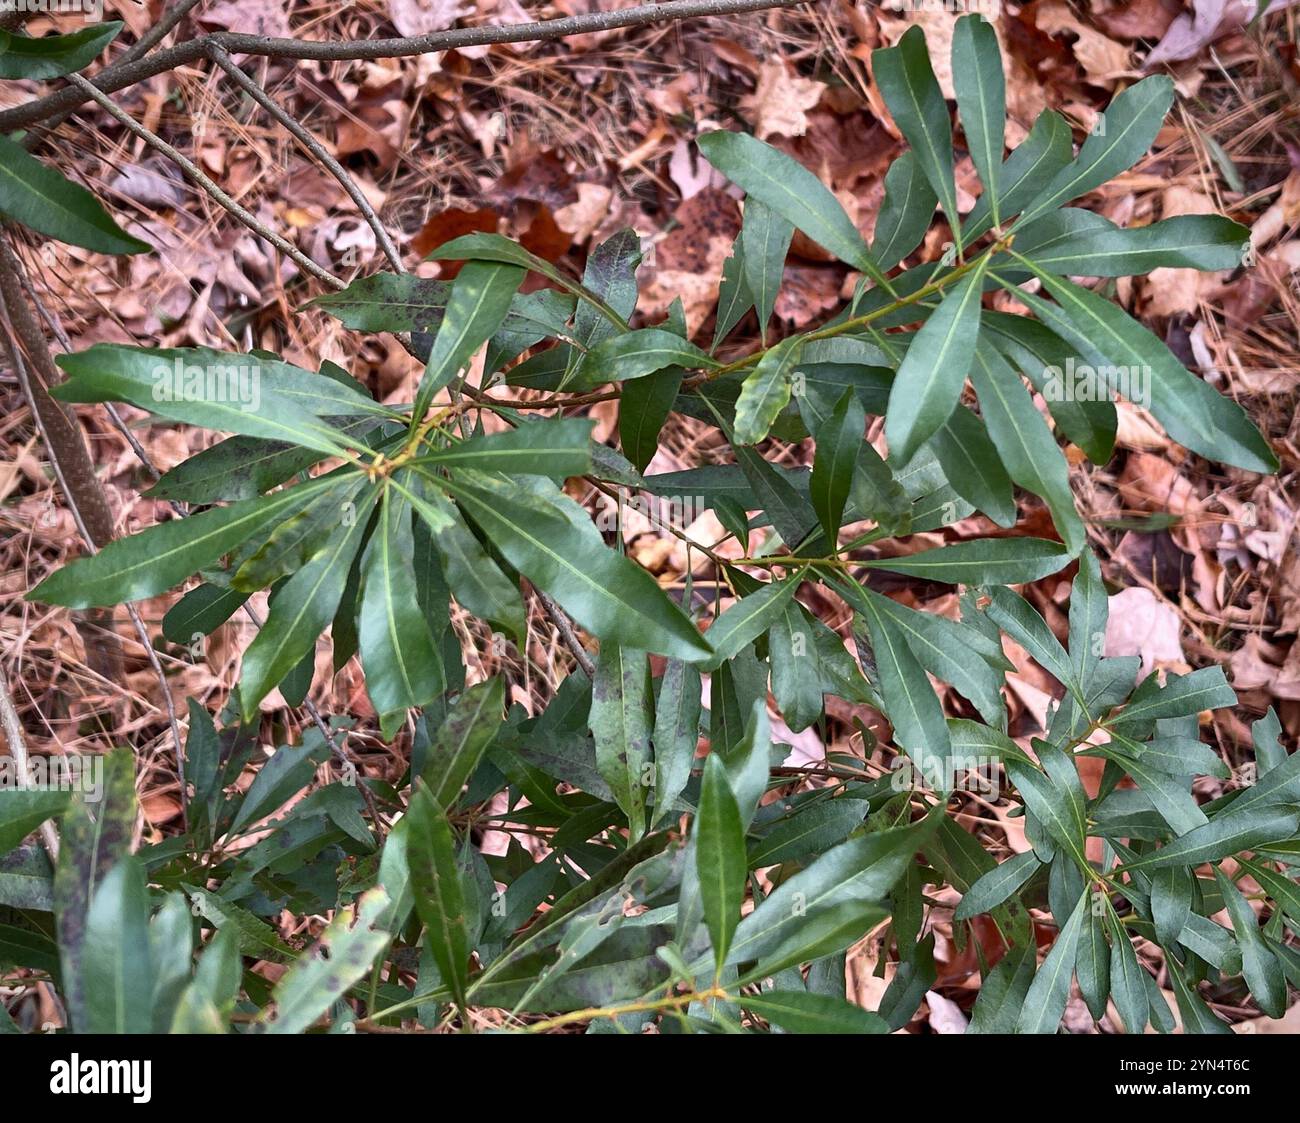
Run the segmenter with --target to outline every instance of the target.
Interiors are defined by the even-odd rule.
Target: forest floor
[[[1222,275],[1167,269],[1116,284],[1112,294],[1208,381],[1243,404],[1277,450],[1283,466],[1274,478],[1212,465],[1171,442],[1143,409],[1121,402],[1117,454],[1099,468],[1069,448],[1073,486],[1113,594],[1106,654],[1141,654],[1146,672],[1222,664],[1241,704],[1207,718],[1201,735],[1235,766],[1250,752],[1249,723],[1275,706],[1289,743],[1300,734],[1300,555],[1296,540],[1300,358],[1300,68],[1295,45],[1300,9],[1285,5],[1247,29],[1253,2],[1048,0],[1001,6],[1012,144],[1044,107],[1059,109],[1084,137],[1110,98],[1147,72],[1170,72],[1181,95],[1149,158],[1080,204],[1129,226],[1184,213],[1223,212],[1252,230],[1248,264]],[[646,248],[639,317],[654,323],[680,295],[690,328],[707,336],[722,264],[741,221],[736,196],[694,153],[693,138],[713,127],[743,127],[794,155],[826,181],[869,237],[889,164],[904,147],[870,78],[869,55],[917,22],[925,27],[942,84],[955,13],[936,3],[893,12],[859,0],[823,0],[776,12],[369,63],[258,62],[261,83],[327,143],[362,186],[414,272],[439,276],[425,252],[467,230],[501,230],[561,267],[579,273],[589,248],[622,226],[634,227]],[[409,401],[421,368],[387,337],[356,335],[303,303],[321,290],[104,113],[84,108],[61,126],[50,151],[66,173],[94,185],[124,227],[158,252],[117,259],[30,240],[23,254],[51,321],[72,350],[98,342],[272,350],[312,370],[328,359],[341,363],[385,401]],[[0,644],[32,752],[93,751],[128,742],[138,751],[145,837],[164,837],[179,817],[174,748],[158,679],[123,611],[111,620],[128,660],[123,681],[100,678],[86,662],[86,637],[101,623],[24,600],[24,592],[82,547],[11,372],[0,375]],[[123,109],[178,146],[236,199],[324,267],[348,278],[381,268],[373,234],[340,186],[214,69],[202,64],[160,76],[115,96]],[[284,0],[203,1],[181,27],[348,39],[405,34],[626,6],[623,0],[358,0],[345,6]],[[460,620],[471,680],[504,669],[520,705],[533,710],[573,664],[547,617],[535,609],[525,650],[490,644],[482,624]],[[141,497],[151,472],[99,406],[80,412],[121,534],[174,516],[165,502]],[[191,697],[215,713],[226,701],[254,626],[239,616],[196,652],[155,640],[178,709]],[[351,744],[367,774],[395,779],[404,771],[409,735],[382,743],[355,660],[334,675],[323,643],[312,697],[324,712],[358,720]],[[797,236],[775,310],[781,332],[819,323],[840,308],[856,277]],[[950,1032],[962,1024],[953,999],[976,981],[978,957],[938,924],[939,981],[912,1030]],[[1024,741],[1042,729],[1057,684],[1008,639],[1010,732]],[[628,551],[668,587],[707,560],[634,513],[623,513]],[[803,763],[832,751],[865,752],[853,724],[884,728],[876,712],[840,702],[825,733],[776,731]],[[123,415],[156,470],[171,468],[213,439],[124,407]],[[650,472],[673,471],[725,458],[717,433],[674,414]],[[1027,849],[1021,822],[992,800],[971,803],[963,822],[1001,852]],[[879,587],[917,608],[956,615],[952,591],[898,579]],[[864,944],[851,963],[858,999],[874,1009],[886,949]],[[1062,634],[1072,571],[1023,589]],[[290,740],[306,719],[273,693],[263,705],[266,744]],[[979,516],[941,532],[911,536],[909,550],[995,530]],[[161,8],[125,3],[118,52],[155,21]],[[1220,993],[1214,1004],[1226,1019],[1272,1030],[1237,993]],[[1050,518],[1036,498],[1022,495],[1019,533],[1052,535]],[[615,440],[616,403],[592,405],[597,439]],[[914,260],[937,261],[949,234],[938,218]],[[764,451],[790,465],[811,463],[811,445],[771,445]],[[152,636],[177,594],[138,605]],[[708,512],[686,530],[706,546],[725,534]],[[847,612],[830,601],[808,605],[847,637]],[[40,92],[35,84],[7,82],[0,97],[13,105]],[[979,189],[969,158],[956,167],[966,204]],[[734,342],[752,346],[758,331],[751,318]],[[593,508],[612,499],[574,489]]]

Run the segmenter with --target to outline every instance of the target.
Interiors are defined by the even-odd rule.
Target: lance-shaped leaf
[[[895,47],[876,50],[872,57],[873,76],[895,122],[908,141],[953,230],[958,246],[962,245],[954,179],[952,133],[947,106],[931,65],[924,33],[919,26],[913,26],[904,34]]]
[[[1186,370],[1165,344],[1116,305],[1071,282],[1035,269],[1056,305],[1019,289],[1015,290],[1044,323],[1080,349],[1080,354],[1098,369],[1097,376],[1117,379],[1124,373],[1131,393],[1135,374],[1141,375],[1136,384],[1150,397],[1146,404],[1174,440],[1195,452],[1249,470],[1272,474],[1278,467],[1278,459],[1240,405],[1218,394],[1212,387]]]
[[[794,732],[800,732],[815,723],[822,714],[826,674],[817,645],[817,634],[806,610],[796,603],[787,602],[780,617],[774,621],[768,633],[771,690],[776,703],[786,722]]]
[[[809,483],[810,498],[819,518],[828,543],[835,544],[838,540],[841,519],[851,490],[860,447],[864,443],[865,413],[856,396],[848,389],[837,403],[827,423],[816,431],[817,444],[813,469]]]
[[[1081,801],[1075,798],[1070,786],[1039,770],[1014,762],[1010,762],[1006,765],[1010,778],[1022,795],[1026,806],[1046,829],[1054,841],[1070,852],[1078,863],[1086,862],[1084,846],[1085,826]]]
[[[591,388],[606,383],[640,379],[669,367],[714,368],[722,365],[675,332],[655,327],[610,336],[585,354],[577,375],[566,387],[575,390]]]
[[[305,1032],[369,972],[372,962],[392,937],[382,924],[389,905],[388,894],[381,888],[368,890],[355,904],[340,909],[315,945],[294,962],[279,980],[273,993],[275,1012],[267,1021],[266,1032],[276,1034],[296,1034]]]
[[[994,225],[1000,224],[1002,212],[1000,205],[1003,142],[1006,123],[1006,93],[1001,54],[996,34],[991,24],[977,13],[959,19],[954,28],[951,59],[953,84],[960,118],[972,159],[988,200]]]
[[[595,741],[596,765],[628,820],[633,841],[644,833],[647,771],[650,760],[651,721],[648,688],[648,667],[644,652],[604,642],[596,665],[589,721]]]
[[[975,350],[975,360],[970,373],[990,435],[1009,474],[1016,483],[1043,498],[1066,547],[1073,555],[1084,545],[1085,531],[1070,488],[1068,465],[1055,440],[1020,379],[999,352],[982,340]]]
[[[1215,271],[1235,268],[1242,263],[1243,248],[1249,245],[1250,233],[1245,227],[1219,215],[1187,215],[1171,217],[1142,227],[1121,228],[1094,212],[1066,208],[1041,217],[1018,234],[1015,243],[1016,252],[1032,260],[1039,267],[1055,274],[1106,277],[1145,274],[1162,267]]]
[[[122,21],[112,20],[66,34],[57,34],[38,38],[7,31],[0,31],[0,78],[48,79],[79,71],[97,58],[123,27]]]
[[[149,251],[152,247],[122,231],[93,195],[28,153],[22,146],[6,136],[0,135],[0,214],[26,227],[64,242],[108,254],[130,254]]]
[[[496,736],[502,724],[502,709],[504,702],[504,681],[497,676],[486,681],[469,687],[456,702],[430,742],[422,778],[436,802],[444,808],[452,808],[460,796],[462,787],[469,780],[487,748]]]
[[[1113,179],[1137,162],[1150,148],[1173,101],[1174,83],[1168,76],[1154,75],[1144,79],[1119,94],[1103,114],[1098,126],[1088,137],[1074,161],[1060,170],[1026,207],[1016,225],[1019,230],[1040,216]]]
[[[1055,1032],[1068,1002],[1071,978],[1074,972],[1080,936],[1091,900],[1091,893],[1085,892],[1061,929],[1046,959],[1036,975],[1026,995],[1016,1027],[1016,1033],[1038,1034]]]
[[[933,217],[937,198],[912,151],[908,149],[894,161],[885,176],[885,192],[876,224],[872,252],[881,269],[888,270],[897,265],[921,243]]]
[[[76,608],[132,602],[152,596],[171,588],[301,505],[305,499],[329,486],[329,481],[315,480],[265,498],[248,500],[157,525],[127,538],[115,539],[98,553],[75,560],[50,576],[28,594],[28,599]]]
[[[709,932],[716,964],[725,964],[732,937],[738,923],[745,890],[747,865],[744,832],[739,809],[723,761],[715,754],[710,754],[706,760],[695,827],[696,837],[695,854],[705,922]]]
[[[1292,837],[1300,820],[1300,812],[1271,808],[1247,808],[1239,811],[1229,810],[1167,844],[1126,864],[1126,868],[1154,870],[1169,866],[1194,866]]]
[[[300,568],[323,546],[340,524],[355,511],[355,499],[367,480],[359,472],[346,472],[335,475],[334,486],[322,489],[297,511],[286,513],[259,547],[253,549],[256,540],[252,539],[237,552],[232,564],[231,589],[247,595],[269,586]]]
[[[1072,135],[1069,123],[1058,112],[1045,109],[1037,118],[1028,136],[1009,156],[1002,165],[999,177],[1001,212],[1004,218],[1020,212],[1071,159],[1073,154]],[[988,193],[982,195],[968,216],[964,225],[964,235],[968,245],[994,225]]]
[[[84,1017],[77,1025],[81,1032],[105,1034],[135,1034],[152,1032],[153,981],[148,924],[148,901],[143,864],[133,856],[122,857],[107,873],[95,889],[86,915],[84,948],[81,961]]]
[[[782,540],[793,550],[817,524],[817,516],[804,492],[799,489],[805,477],[789,475],[781,471],[752,448],[739,444],[734,450],[744,478],[757,502],[756,506],[764,511]]]
[[[746,283],[742,235],[736,235],[731,254],[723,264],[719,293],[715,330],[711,351],[715,350],[753,306],[753,298]]]
[[[244,654],[239,687],[241,709],[245,722],[253,718],[261,701],[314,646],[316,641],[331,621],[344,591],[352,562],[361,544],[375,500],[373,490],[358,503],[352,525],[341,527],[313,559],[282,586],[271,605],[263,626]]]
[[[516,474],[537,474],[559,479],[586,474],[592,470],[591,435],[594,422],[583,417],[529,422],[509,431],[472,437],[426,453],[411,462],[413,466],[475,469]]]
[[[681,388],[685,373],[681,368],[671,367],[644,378],[635,379],[624,385],[619,402],[619,440],[623,451],[638,471],[644,472],[659,449],[660,434]]]
[[[674,659],[667,662],[660,684],[656,706],[653,734],[656,775],[654,791],[655,799],[654,823],[658,823],[670,815],[676,801],[688,783],[699,739],[699,720],[702,707],[700,671],[695,665]]]
[[[772,990],[744,997],[743,1006],[792,1034],[883,1034],[889,1031],[887,1023],[876,1013],[866,1010],[839,997],[792,990]]]
[[[1184,1032],[1199,1034],[1231,1035],[1233,1031],[1228,1025],[1216,1017],[1201,998],[1177,962],[1170,957],[1168,972],[1182,1021]],[[1156,990],[1151,999],[1153,1003],[1160,991]]]
[[[1008,1034],[1013,1032],[1035,974],[1037,944],[1030,941],[1012,946],[982,983],[967,1030],[971,1034]]]
[[[936,433],[957,406],[968,371],[979,329],[981,293],[987,258],[954,284],[911,342],[891,387],[885,428],[892,458],[899,464],[906,464],[920,447]]]
[[[828,188],[811,172],[782,152],[747,134],[726,132],[712,132],[699,137],[697,143],[709,162],[731,180],[839,259],[879,280],[882,274],[856,227]]]
[[[0,790],[0,854],[6,854],[18,846],[26,836],[47,820],[61,813],[69,803],[69,793],[63,791],[34,789],[6,789]]]
[[[514,485],[475,473],[456,472],[448,485],[460,505],[477,523],[510,563],[564,607],[580,624],[601,639],[693,661],[709,656],[711,648],[678,606],[669,600],[648,574],[626,558],[608,549],[585,513],[556,491],[536,491],[520,496]]]
[[[1112,935],[1112,951],[1110,961],[1110,994],[1127,1034],[1142,1034],[1148,1021],[1149,1007],[1146,986],[1146,973],[1138,962],[1130,937],[1112,913],[1107,912],[1107,923]]]
[[[780,581],[773,581],[738,599],[717,618],[708,631],[708,640],[714,651],[714,656],[707,665],[712,668],[732,658],[766,631],[782,613],[801,582],[796,577]]]
[[[997,587],[990,590],[991,602],[985,610],[989,618],[1023,647],[1051,675],[1077,695],[1082,695],[1068,655],[1043,618],[1024,598],[1007,588]]]
[[[766,341],[767,328],[783,278],[785,260],[794,231],[793,224],[756,196],[746,202],[741,235],[746,285],[757,312],[761,334]]]
[[[1081,995],[1095,1022],[1105,1016],[1111,985],[1111,948],[1108,942],[1103,917],[1097,910],[1096,888],[1084,894],[1089,902],[1080,932],[1075,971]]]
[[[791,336],[766,351],[750,374],[746,376],[736,402],[733,440],[742,445],[754,445],[766,437],[781,410],[786,406],[791,397],[793,372],[800,359],[803,345],[802,336]]]
[[[367,691],[388,737],[407,710],[431,702],[446,687],[443,666],[428,625],[419,609],[414,568],[414,542],[409,505],[391,489],[384,489],[378,522],[364,553],[362,564],[362,596],[358,622],[358,637]]]
[[[866,568],[877,568],[945,583],[970,585],[1030,583],[1057,571],[1069,562],[1071,555],[1060,543],[1036,538],[1013,537],[1007,538],[970,540],[919,552],[905,557],[883,558],[862,562]]]
[[[1015,525],[1017,512],[1011,481],[1000,455],[984,424],[971,410],[959,405],[930,440],[930,447],[955,491],[999,525],[1008,528]]]
[[[407,858],[417,913],[425,927],[426,946],[438,967],[443,982],[450,990],[458,1005],[464,1010],[468,977],[470,943],[461,878],[456,859],[455,841],[444,810],[433,798],[425,784],[420,780],[415,786],[407,816]]]
[[[453,282],[444,317],[434,340],[424,375],[417,392],[413,417],[422,418],[435,393],[449,384],[469,363],[474,354],[501,326],[524,276],[523,268],[496,262],[474,261],[462,268]]]
[[[1260,929],[1255,912],[1232,880],[1225,876],[1220,867],[1214,866],[1214,873],[1242,953],[1242,973],[1253,997],[1265,1015],[1271,1018],[1281,1018],[1286,1011],[1287,987],[1281,965],[1266,941]]]
[[[1184,675],[1170,675],[1163,686],[1149,676],[1132,696],[1122,712],[1108,722],[1108,727],[1124,733],[1137,729],[1147,729],[1155,720],[1195,715],[1203,710],[1230,707],[1236,705],[1236,695],[1227,682],[1221,667],[1217,665],[1199,669]]]
[[[1096,557],[1089,549],[1080,553],[1078,573],[1072,585],[1069,607],[1069,658],[1078,682],[1086,690],[1093,676],[1104,649],[1105,631],[1109,613],[1108,598]]]
[[[1029,850],[1011,857],[980,877],[963,896],[954,913],[954,920],[962,921],[992,910],[1018,892],[1040,867],[1041,863],[1033,851]]]

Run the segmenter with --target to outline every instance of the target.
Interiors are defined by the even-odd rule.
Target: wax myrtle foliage
[[[699,154],[744,193],[744,224],[723,273],[713,338],[693,343],[678,305],[658,324],[637,319],[639,237],[624,229],[594,249],[579,280],[493,233],[460,237],[431,256],[464,264],[450,282],[379,271],[310,302],[354,331],[397,334],[426,365],[410,405],[385,406],[336,364],[306,371],[276,356],[101,344],[60,357],[63,403],[119,402],[228,436],[166,473],[150,491],[185,512],[48,574],[28,595],[45,606],[117,606],[188,586],[162,622],[163,642],[188,646],[268,589],[269,611],[243,657],[238,692],[219,715],[189,704],[182,833],[133,849],[134,765],[127,749],[108,755],[101,795],[0,790],[0,963],[54,983],[76,1031],[282,1032],[408,1025],[681,1032],[888,1032],[906,1026],[936,978],[932,910],[952,907],[957,940],[976,940],[984,970],[970,1032],[1056,1032],[1075,982],[1092,1016],[1128,1033],[1173,1029],[1175,1016],[1149,969],[1157,947],[1186,1029],[1228,1033],[1200,995],[1200,984],[1238,979],[1262,1011],[1280,1016],[1300,965],[1288,931],[1300,921],[1300,754],[1286,753],[1272,712],[1254,726],[1255,773],[1200,803],[1192,781],[1230,771],[1198,734],[1198,714],[1236,702],[1220,668],[1139,679],[1139,660],[1102,654],[1109,600],[1070,486],[1061,436],[1102,465],[1116,442],[1115,383],[1096,395],[1048,393],[1051,373],[1084,362],[1096,371],[1143,370],[1149,410],[1175,441],[1208,460],[1268,474],[1278,462],[1251,420],[1085,278],[1116,278],[1164,267],[1222,270],[1239,265],[1248,232],[1226,218],[1198,214],[1125,229],[1071,203],[1132,167],[1150,148],[1174,98],[1170,80],[1151,76],[1121,92],[1077,150],[1066,119],[1048,109],[1017,148],[1004,152],[1004,72],[991,25],[973,15],[957,23],[951,55],[960,132],[983,187],[973,211],[958,213],[952,120],[919,28],[873,56],[874,81],[910,148],[892,164],[870,246],[818,177],[766,143],[731,130],[700,134]],[[337,667],[357,655],[383,737],[414,728],[408,772],[392,785],[341,767],[324,787],[316,777],[351,731],[340,717],[276,749],[242,791],[234,782],[258,754],[261,702],[276,688],[292,706],[307,697],[325,632]],[[563,489],[576,476],[618,496],[697,497],[754,556],[728,561],[701,543],[718,586],[664,590]],[[589,636],[592,671],[576,666],[536,715],[513,703],[505,674],[470,683],[450,602],[517,642],[535,591]],[[92,196],[9,139],[0,140],[0,213],[42,234],[110,254],[142,251]],[[796,230],[861,274],[851,301],[827,324],[776,340],[769,321]],[[788,729],[826,728],[828,696],[873,708],[888,719],[890,772],[834,752],[809,787],[772,731],[768,692]],[[1062,687],[1045,730],[1026,747],[1007,736],[1002,636],[1011,637]],[[1030,848],[992,854],[954,813],[974,769],[990,770],[1010,794]],[[646,475],[670,413],[713,425],[730,448],[729,462]],[[5,77],[75,71],[117,31],[108,25],[0,53]],[[873,933],[898,963],[875,1011],[846,997],[845,950]],[[871,587],[876,570],[962,589],[960,620],[910,609]],[[1013,586],[1073,573],[1065,644]],[[1001,531],[918,551],[898,543],[979,512]],[[852,648],[798,599],[814,584],[851,614]],[[616,397],[620,450],[596,442],[578,407]],[[1042,498],[1056,535],[1026,536],[1017,526],[1016,487]],[[938,211],[952,234],[942,263],[907,266]],[[769,442],[813,438],[811,469],[777,466]],[[283,938],[283,912],[332,919],[315,941]],[[766,345],[740,354],[728,338],[753,312]],[[977,718],[946,715],[930,677],[953,686]],[[28,835],[53,818],[62,836],[56,862]],[[1099,792],[1086,792],[1074,756],[1105,761]],[[991,311],[987,296],[1008,291],[1031,315]],[[870,417],[883,417],[888,457],[864,439]],[[1248,874],[1265,896],[1262,917],[1236,884]],[[512,837],[503,855],[480,845],[486,828]],[[701,629],[721,593],[733,602]],[[270,984],[255,963],[285,967]]]

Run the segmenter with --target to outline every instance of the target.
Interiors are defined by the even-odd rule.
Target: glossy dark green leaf
[[[875,81],[896,124],[908,141],[925,176],[938,199],[959,246],[962,242],[954,181],[952,132],[948,109],[931,65],[924,32],[918,25],[909,28],[895,47],[876,50],[871,59]]]
[[[301,569],[281,587],[271,606],[263,626],[243,655],[239,688],[241,709],[246,722],[257,713],[259,703],[294,667],[314,645],[331,621],[344,591],[351,565],[361,545],[375,499],[373,490],[358,503],[352,525],[339,528],[332,539]]]
[[[468,982],[468,961],[470,946],[465,906],[453,835],[445,813],[422,782],[416,782],[408,812],[407,856],[417,913],[425,926],[427,946],[437,965],[443,981],[463,1010]]]
[[[984,423],[970,410],[960,404],[930,439],[930,447],[956,492],[999,525],[1008,528],[1016,524],[1017,514],[1011,479],[1003,463],[999,449],[990,438]]]
[[[1049,109],[1039,114],[1029,134],[1002,165],[999,177],[1002,216],[1006,217],[1019,213],[1073,157],[1072,133],[1069,123],[1059,113]],[[981,195],[964,223],[965,238],[968,244],[992,226],[993,222],[989,196]]]
[[[659,327],[650,327],[609,337],[585,354],[576,377],[566,388],[577,390],[587,389],[607,383],[641,379],[669,367],[708,368],[720,365],[701,350],[675,333]]]
[[[743,445],[754,445],[766,437],[778,415],[790,401],[794,371],[801,357],[803,340],[801,336],[791,336],[767,350],[751,372],[745,377],[735,408],[734,442]]]
[[[745,891],[747,864],[743,827],[738,806],[723,762],[715,753],[706,757],[695,829],[696,835],[695,855],[704,916],[717,964],[725,963],[732,938],[738,922]]]
[[[760,329],[764,340],[783,277],[785,260],[794,231],[794,225],[756,196],[746,202],[741,235],[745,281],[758,316]]]
[[[695,661],[707,657],[712,650],[678,606],[669,600],[650,576],[628,559],[607,549],[587,515],[557,492],[535,492],[520,496],[514,485],[476,474],[457,472],[449,486],[460,504],[515,567],[564,607],[582,626],[604,641],[639,645],[641,649]]]
[[[1242,263],[1243,249],[1250,241],[1248,229],[1219,215],[1180,215],[1139,227],[1121,228],[1093,212],[1067,208],[1045,215],[1018,233],[1014,249],[1043,269],[1056,274],[1104,277],[1146,274],[1158,268],[1188,268],[1209,271],[1233,269]]]
[[[1262,845],[1291,837],[1300,823],[1300,812],[1265,808],[1259,809],[1248,808],[1238,811],[1231,809],[1162,847],[1127,864],[1128,868],[1153,870],[1172,865],[1192,867]]]
[[[1008,1034],[1014,1032],[1027,994],[1035,976],[1037,944],[1029,942],[1012,946],[983,981],[972,1014],[966,1033],[977,1034]]]
[[[644,378],[635,379],[624,385],[619,401],[619,435],[621,448],[638,471],[644,471],[653,459],[659,447],[660,435],[682,385],[685,373],[679,368],[667,368]]]
[[[648,687],[648,667],[645,652],[606,643],[601,646],[594,679],[589,722],[595,741],[596,765],[628,820],[633,840],[638,839],[645,831],[645,806],[648,782],[652,779],[650,746],[652,726]]]
[[[148,924],[148,903],[144,868],[137,858],[126,855],[110,869],[96,887],[86,915],[84,948],[82,956],[82,989],[85,1013],[79,1026],[84,1032],[107,1034],[136,1034],[152,1032],[153,981]]]
[[[944,424],[957,406],[970,364],[979,327],[980,303],[986,260],[981,258],[980,263],[947,290],[940,305],[914,337],[900,366],[891,389],[885,429],[892,458],[902,465]]]
[[[851,391],[846,391],[835,406],[829,421],[818,430],[816,453],[809,485],[810,499],[817,513],[828,542],[837,543],[842,515],[851,490],[860,446],[864,443],[865,414],[859,401]]]
[[[937,200],[913,152],[908,149],[894,161],[885,176],[885,192],[877,219],[871,251],[881,269],[888,270],[897,265],[920,244],[930,226]]]
[[[1020,230],[1036,218],[1113,179],[1141,159],[1153,143],[1173,100],[1174,82],[1166,75],[1154,75],[1141,80],[1118,95],[1103,114],[1098,126],[1088,137],[1074,161],[1060,170],[1026,207],[1017,223]]]
[[[435,801],[444,808],[453,807],[489,745],[501,727],[505,693],[503,679],[495,677],[468,688],[451,709],[430,742],[422,777]]]
[[[743,1003],[745,1007],[788,1032],[798,1034],[882,1034],[888,1032],[888,1026],[879,1015],[855,1005],[842,998],[792,990],[772,990],[744,997]]]
[[[34,80],[60,77],[80,70],[96,59],[115,38],[123,27],[122,21],[112,20],[65,34],[32,37],[9,31],[0,31],[0,78],[10,79],[19,78]]]
[[[954,28],[952,43],[952,75],[960,119],[972,160],[988,198],[994,226],[1001,223],[1001,177],[1003,145],[1006,122],[1006,94],[1001,53],[993,26],[979,14],[972,14],[959,19]]]
[[[800,732],[816,722],[823,712],[823,696],[826,691],[822,662],[818,651],[816,630],[803,607],[793,601],[786,603],[781,614],[773,623],[768,633],[769,656],[772,694],[786,722],[794,732]]]
[[[1081,931],[1086,920],[1092,894],[1085,892],[1079,899],[1068,919],[1061,928],[1047,956],[1028,989],[1016,1026],[1016,1033],[1035,1034],[1048,1034],[1056,1032],[1068,1002],[1071,980],[1076,963]]]
[[[1242,972],[1252,996],[1263,1013],[1270,1018],[1281,1018],[1286,1011],[1287,999],[1287,986],[1280,963],[1268,945],[1260,929],[1256,914],[1237,886],[1215,865],[1214,873],[1242,953]]]
[[[1033,582],[1058,571],[1070,562],[1070,554],[1060,543],[1042,539],[1023,537],[969,540],[904,556],[863,561],[864,566],[946,583],[972,585],[997,584],[1011,585]]]
[[[477,470],[542,475],[559,479],[588,473],[592,469],[591,434],[594,423],[586,418],[566,418],[528,423],[508,431],[472,437],[426,453],[411,461],[412,466],[448,468],[473,468]]]
[[[1111,997],[1126,1033],[1141,1034],[1147,1025],[1149,1014],[1149,1003],[1146,988],[1146,973],[1138,961],[1129,936],[1113,915],[1108,914],[1107,920],[1112,936],[1112,950],[1110,962],[1110,985]]]
[[[708,639],[714,650],[714,656],[707,666],[713,667],[732,658],[766,631],[783,613],[801,582],[796,578],[767,583],[756,591],[739,598],[716,619],[708,631]]]
[[[0,136],[0,214],[32,230],[64,242],[107,254],[132,254],[150,250],[152,246],[123,232],[92,194],[29,154],[22,146],[6,136]]]
[[[1069,656],[1041,615],[1022,596],[1005,587],[995,587],[990,590],[990,602],[985,610],[988,617],[1027,651],[1042,668],[1077,695],[1082,695]]]
[[[954,913],[954,920],[962,921],[989,911],[1006,901],[1020,889],[1042,865],[1033,851],[1029,850],[1012,856],[978,879],[963,896]]]
[[[170,642],[188,645],[198,636],[209,635],[229,619],[247,600],[250,594],[212,583],[204,583],[186,593],[164,616],[162,623],[162,633]]]
[[[869,807],[869,801],[849,798],[835,798],[812,802],[796,811],[749,846],[748,864],[752,868],[760,868],[822,852],[843,841],[848,834],[861,825]]]
[[[700,671],[695,665],[674,659],[667,661],[660,684],[656,707],[653,731],[655,770],[655,806],[654,823],[659,823],[672,814],[674,804],[688,783],[699,739],[699,723],[702,706]]]
[[[1080,992],[1094,1021],[1100,1021],[1106,1012],[1111,985],[1111,948],[1108,942],[1102,915],[1097,910],[1097,889],[1091,888],[1085,895],[1089,903],[1081,926],[1075,970]]]
[[[701,135],[696,141],[709,163],[731,180],[842,261],[873,276],[880,277],[880,271],[856,227],[827,187],[811,172],[782,152],[747,134],[726,132],[714,132]]]

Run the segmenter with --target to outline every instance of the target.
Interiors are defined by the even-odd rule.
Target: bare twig
[[[539,588],[533,587],[539,601],[577,662],[589,679],[594,678],[594,665],[589,655],[578,639],[569,618],[560,607],[544,592]]]
[[[456,29],[417,37],[317,42],[220,32],[188,40],[129,62],[120,62],[97,73],[94,84],[101,92],[109,94],[205,57],[212,41],[231,53],[293,59],[332,61],[368,60],[414,56],[471,46],[549,40],[567,36],[692,18],[733,15],[756,11],[797,6],[803,0],[676,0],[668,3],[513,25]],[[0,133],[26,127],[92,100],[83,86],[74,82],[73,86],[0,113]]]
[[[0,660],[0,725],[3,729],[11,757],[16,767],[18,788],[29,787],[29,756],[20,719],[14,705],[7,677],[2,660]],[[40,831],[43,843],[52,863],[57,863],[59,842],[53,823],[48,820],[41,825]]]
[[[313,261],[281,236],[269,228],[229,195],[184,154],[130,116],[82,76],[72,73],[68,78],[131,132],[174,162],[216,202],[249,228],[274,246],[298,265],[300,269],[336,289],[346,288],[345,282]]]
[[[230,78],[289,132],[333,175],[356,205],[375,235],[380,248],[396,272],[403,272],[400,256],[388,233],[370,203],[353,178],[315,136],[270,97],[268,93],[233,62],[229,55],[219,44],[210,43],[208,55]]]

